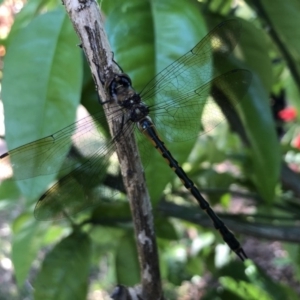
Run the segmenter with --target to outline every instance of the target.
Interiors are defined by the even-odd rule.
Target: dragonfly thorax
[[[108,81],[107,86],[107,90],[113,101],[114,101],[120,105],[120,106],[124,106],[124,102],[129,99],[135,97],[136,93],[132,87],[130,78],[129,78],[127,74],[114,74],[112,78]],[[134,101],[134,99],[131,100]]]
[[[147,105],[141,101],[141,97],[132,87],[130,78],[125,74],[114,74],[114,76],[108,85],[108,91],[112,99],[121,107],[126,110],[129,118],[133,122],[138,122],[149,114],[149,109]]]
[[[149,113],[149,109],[147,105],[146,105],[142,102],[141,102],[137,105],[133,105],[130,110],[130,113],[129,118],[131,121],[136,123],[145,118]]]

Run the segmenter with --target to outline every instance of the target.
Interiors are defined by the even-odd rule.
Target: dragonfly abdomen
[[[154,125],[150,118],[146,117],[141,121],[139,122],[138,126],[141,131],[150,141],[161,154],[166,161],[170,167],[176,174],[185,186],[191,193],[197,201],[202,210],[204,210],[213,222],[215,228],[219,231],[223,238],[223,239],[234,252],[243,260],[247,257],[244,251],[241,247],[240,244],[233,234],[225,225],[221,220],[214,212],[207,201],[203,197],[200,192],[191,179],[187,175],[182,168],[178,163],[173,157],[170,152],[166,147],[163,141],[159,137],[157,133]]]

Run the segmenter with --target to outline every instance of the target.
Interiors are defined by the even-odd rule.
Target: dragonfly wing
[[[200,86],[210,81],[213,77],[217,75],[213,70],[213,56],[216,55],[225,57],[232,53],[240,38],[241,30],[241,23],[237,20],[228,20],[218,25],[203,38],[195,47],[165,68],[154,77],[145,87],[140,94],[144,101],[149,105],[155,104],[155,101],[162,103],[165,101],[165,97],[171,97],[179,93],[186,93],[191,92]]]
[[[49,189],[46,192],[38,201],[35,208],[35,215],[36,219],[41,220],[59,219],[67,215],[72,215],[86,208],[94,205],[97,203],[96,198],[93,194],[94,189],[104,181],[110,157],[114,151],[113,143],[109,148],[101,149],[94,154],[94,156],[85,161],[81,166],[75,169],[67,175],[62,178]],[[102,198],[106,196],[103,189],[101,193]],[[106,153],[102,153],[104,149]]]
[[[35,207],[35,217],[39,220],[60,219],[67,215],[73,215],[89,207],[97,205],[100,201],[111,200],[119,191],[120,184],[117,186],[103,185],[104,180],[106,180],[108,176],[107,171],[108,167],[111,167],[111,162],[110,158],[115,151],[115,142],[118,142],[118,138],[123,137],[125,138],[134,128],[132,122],[126,122],[123,126],[119,134],[112,140],[108,143],[104,144],[94,151],[92,156],[86,158],[86,160],[78,167],[63,177],[42,195]]]
[[[224,120],[224,110],[222,115],[216,104],[216,99],[219,106],[226,103],[226,108],[232,111],[235,107],[242,99],[246,93],[251,82],[252,78],[251,72],[241,69],[230,71],[217,77],[193,91],[181,96],[180,95],[158,107],[154,111],[153,119],[159,132],[164,133],[166,139],[170,141],[182,141],[190,139],[198,135],[201,130],[205,133],[211,130]],[[204,108],[204,113],[202,116],[202,127],[199,119]],[[208,97],[209,91],[212,97]],[[231,102],[227,102],[229,98]]]
[[[104,119],[104,114],[102,111],[94,115],[86,117],[49,136],[30,143],[26,144],[1,155],[0,160],[0,167],[1,171],[0,180],[6,179],[10,177],[12,172],[10,165],[12,165],[14,175],[16,180],[21,180],[49,174],[57,173],[60,169],[66,173],[69,172],[85,161],[84,157],[91,156],[96,150],[107,142],[105,135],[101,134],[98,120]],[[74,159],[76,152],[83,160]]]
[[[163,70],[155,77],[148,84],[141,93],[142,98],[150,107],[150,114],[160,133],[165,135],[165,138],[170,141],[182,141],[190,139],[199,134],[201,128],[200,118],[205,105],[213,102],[207,99],[211,90],[213,84],[222,84],[230,91],[231,80],[241,83],[240,88],[237,83],[233,85],[241,99],[246,92],[251,80],[248,72],[243,70],[240,71],[234,70],[235,74],[230,72],[223,76],[218,73],[217,69],[213,67],[213,59],[216,55],[218,59],[226,57],[231,53],[240,39],[241,29],[241,23],[237,20],[230,20],[222,23],[216,27],[203,38],[195,47]],[[241,78],[236,78],[238,72]],[[209,109],[213,117],[213,110]],[[247,81],[247,84],[242,83]]]

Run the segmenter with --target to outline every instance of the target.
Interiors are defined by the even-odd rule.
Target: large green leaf
[[[269,103],[269,95],[273,81],[272,76],[272,71],[270,59],[268,55],[266,37],[262,32],[247,22],[243,22],[243,35],[240,46],[245,57],[245,67],[251,71],[253,76],[251,85],[248,92],[247,96],[241,103],[239,113],[243,120],[245,130],[250,143],[251,153],[252,170],[249,170],[252,178],[260,194],[266,201],[271,202],[274,200],[275,188],[279,178],[280,166],[280,149],[278,140],[275,129],[275,126]]]
[[[62,128],[74,122],[76,109],[79,102],[82,77],[82,65],[80,53],[76,46],[77,38],[66,14],[61,9],[37,17],[25,27],[19,29],[10,42],[5,59],[5,63],[2,95],[4,105],[7,148],[12,149],[24,144],[53,133]],[[37,197],[53,179],[55,175],[51,175],[46,178],[35,178],[17,183],[27,197],[32,198]]]
[[[104,8],[108,13],[106,25],[108,36],[117,61],[121,65],[125,72],[129,74],[137,91],[141,90],[143,86],[161,70],[177,58],[192,48],[205,34],[206,28],[202,16],[195,5],[193,1],[145,1],[134,0],[125,2],[121,1],[108,2],[104,3]],[[148,165],[146,172],[147,184],[153,201],[157,202],[167,182],[174,176],[157,152],[151,156],[151,161]],[[191,140],[188,142],[171,145],[167,144],[174,155],[179,162],[183,162],[187,157],[195,141]],[[151,145],[146,140],[147,154],[150,152]],[[161,136],[165,135],[162,131]]]
[[[243,62],[234,58],[227,61],[222,61],[217,63],[218,69],[233,69],[240,68],[249,70],[252,74],[252,81],[247,94],[243,99],[233,99],[241,104],[237,106],[237,111],[243,122],[243,126],[249,142],[251,165],[251,169],[246,170],[247,174],[253,181],[259,193],[264,200],[271,202],[274,200],[275,188],[278,182],[280,167],[280,151],[273,118],[269,102],[269,95],[273,82],[271,62],[268,51],[266,35],[252,24],[241,19],[242,31],[240,42],[236,50],[236,57],[243,57]],[[206,17],[214,24],[220,22],[220,18],[212,15]]]
[[[9,43],[11,39],[14,39],[15,34],[22,28],[27,26],[32,20],[35,17],[40,14],[41,9],[45,6],[48,1],[40,0],[34,0],[36,1],[31,1],[27,3],[17,15],[14,22],[8,37],[5,41],[5,43],[6,47]]]
[[[84,233],[75,231],[69,236],[60,242],[46,257],[34,285],[35,289],[35,293],[34,295],[36,300],[42,299],[55,300],[59,299],[61,300],[76,299],[80,300],[86,298],[88,287],[88,277],[90,264],[91,248],[91,243],[89,237]]]

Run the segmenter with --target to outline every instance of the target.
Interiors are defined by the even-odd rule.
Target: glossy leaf
[[[37,17],[25,27],[19,29],[10,43],[5,60],[5,65],[2,92],[5,116],[6,139],[9,150],[52,133],[74,122],[76,109],[79,102],[79,93],[81,86],[82,76],[80,51],[76,48],[77,39],[69,20],[64,11],[58,10]],[[44,178],[32,179],[18,183],[23,193],[29,197],[37,197],[53,179],[54,175]]]

